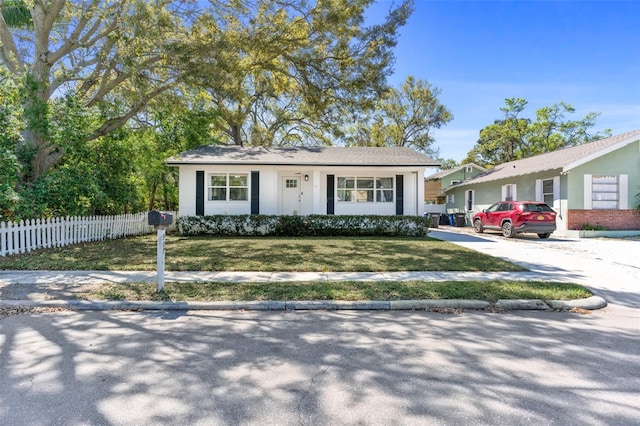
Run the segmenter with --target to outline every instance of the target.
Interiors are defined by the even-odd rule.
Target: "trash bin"
[[[449,220],[448,215],[444,214],[440,214],[439,225],[447,225],[449,224]]]
[[[430,223],[429,227],[434,228],[438,228],[438,226],[440,218],[440,213],[424,213],[424,216],[430,218]]]
[[[455,226],[455,216],[456,215],[452,214],[447,215],[449,216],[449,225],[451,226]]]
[[[466,214],[464,213],[456,213],[455,216],[455,226],[458,227],[462,227],[466,226]]]

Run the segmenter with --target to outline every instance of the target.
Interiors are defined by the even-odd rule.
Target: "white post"
[[[163,291],[164,286],[165,259],[165,241],[166,229],[162,227],[158,227],[157,232],[157,292]]]

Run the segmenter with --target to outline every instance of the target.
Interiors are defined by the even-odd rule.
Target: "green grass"
[[[357,281],[327,282],[316,282],[242,283],[221,283],[217,282],[199,283],[167,283],[161,293],[156,292],[156,285],[152,283],[105,284],[97,291],[82,295],[88,299],[118,300],[225,301],[305,300],[339,300],[346,301],[379,300],[446,299],[473,299],[494,302],[500,299],[523,299],[568,300],[588,297],[593,294],[580,285],[559,283],[498,281],[438,282],[412,281],[397,281],[363,282]]]
[[[166,241],[166,271],[287,271],[342,272],[415,271],[522,271],[526,269],[506,261],[442,241],[428,238],[243,238],[192,237],[168,235]],[[143,236],[75,245],[0,258],[0,270],[135,270],[148,271],[156,269],[156,235]]]

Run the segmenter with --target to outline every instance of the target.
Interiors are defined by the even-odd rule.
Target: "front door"
[[[282,192],[282,215],[297,215],[301,214],[301,190],[300,185],[301,181],[300,176],[284,176],[281,184]]]

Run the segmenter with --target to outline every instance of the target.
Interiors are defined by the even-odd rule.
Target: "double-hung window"
[[[553,206],[554,198],[554,179],[542,179],[542,197],[544,202],[549,206]]]
[[[209,174],[208,200],[213,201],[248,201],[248,174],[219,173]]]
[[[614,176],[592,175],[592,209],[619,209],[619,176]]]
[[[394,185],[392,177],[338,177],[337,182],[337,196],[339,201],[344,202],[394,202]]]
[[[628,175],[598,175],[584,174],[584,207],[586,210],[597,209],[624,210],[629,208],[629,199],[627,195],[629,191]]]
[[[512,201],[517,199],[516,190],[516,186],[517,185],[513,184],[502,185],[502,200],[505,201]]]

